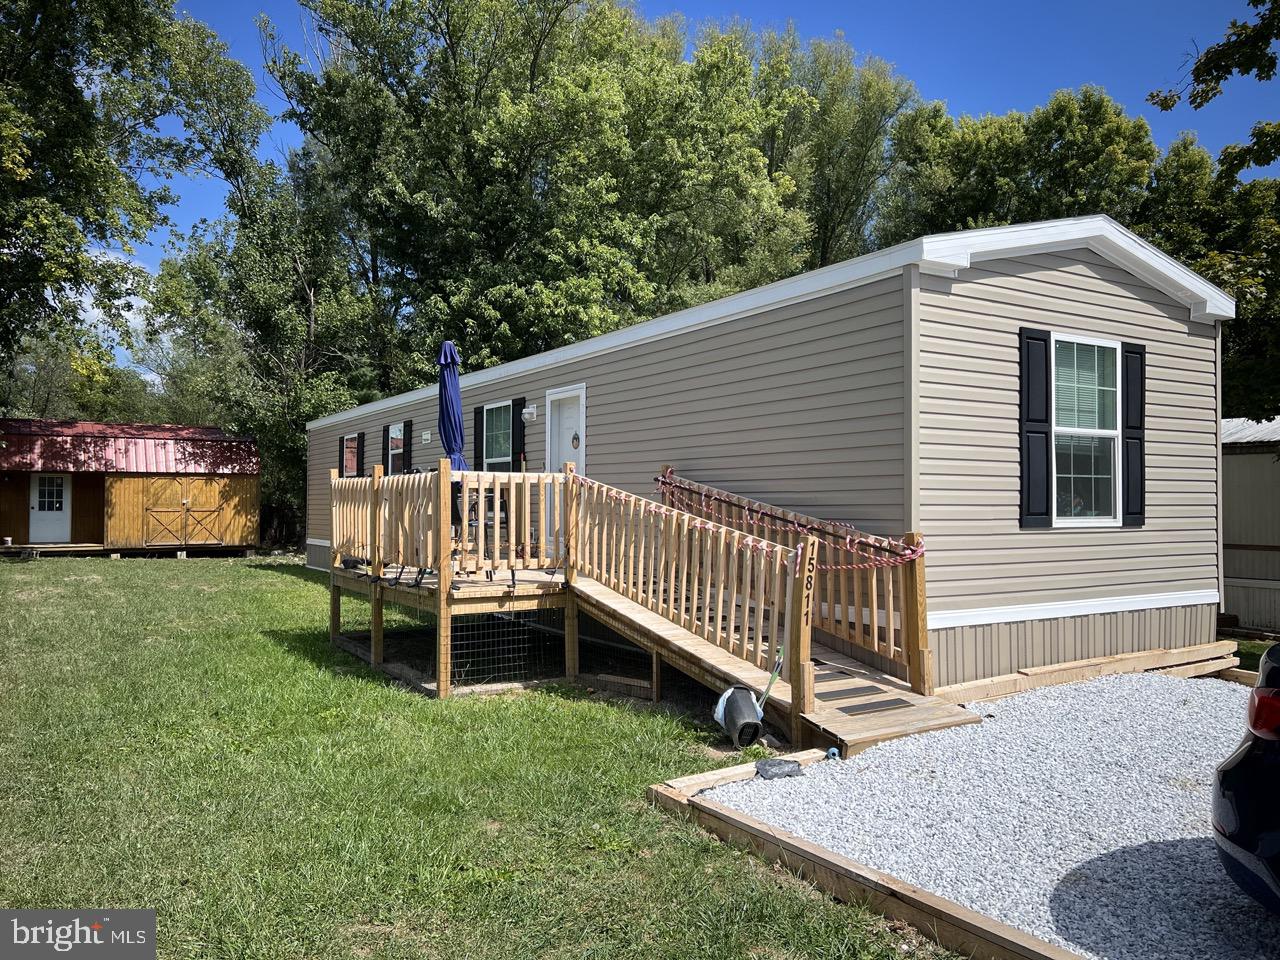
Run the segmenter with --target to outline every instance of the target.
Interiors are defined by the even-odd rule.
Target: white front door
[[[586,388],[584,384],[547,391],[546,406],[548,412],[545,469],[552,472],[561,470],[565,462],[573,461],[579,474],[587,473],[586,456],[585,416]]]
[[[566,462],[573,461],[578,474],[586,474],[585,412],[586,388],[584,384],[547,391],[546,397],[547,423],[545,469],[550,472],[561,471]],[[544,522],[548,531],[548,540],[557,539],[563,546],[563,533],[553,537],[550,532],[555,522],[549,507]]]
[[[30,518],[28,538],[31,543],[69,543],[71,538],[71,507],[72,479],[70,474],[35,473],[31,475],[30,490]]]

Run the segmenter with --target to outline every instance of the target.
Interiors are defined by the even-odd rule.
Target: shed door
[[[223,543],[222,528],[222,504],[225,481],[219,478],[207,477],[192,477],[187,479],[186,543],[193,545],[216,545]]]
[[[144,541],[147,546],[181,546],[184,542],[184,515],[185,511],[183,479],[178,477],[151,477],[146,480],[144,535]]]
[[[32,473],[30,481],[30,513],[28,539],[33,543],[69,543],[71,538],[71,508],[72,478],[70,474]]]

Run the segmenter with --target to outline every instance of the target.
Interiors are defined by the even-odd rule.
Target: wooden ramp
[[[901,736],[981,721],[976,714],[933,697],[913,693],[907,683],[814,642],[811,657],[815,665],[815,709],[804,714],[806,746],[837,746],[845,757],[881,742]],[[736,682],[760,694],[768,681],[769,673],[590,578],[578,576],[571,587],[580,611],[614,630],[706,686],[718,690]],[[792,700],[791,686],[781,677],[775,684],[765,711],[769,720],[784,730],[788,727]]]

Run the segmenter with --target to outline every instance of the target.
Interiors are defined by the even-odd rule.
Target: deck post
[[[568,460],[562,467],[565,475],[564,574],[566,589],[564,623],[565,649],[565,673],[570,680],[576,678],[579,672],[579,651],[578,608],[573,586],[576,579],[579,524],[579,492],[575,482],[576,464]]]
[[[331,567],[338,568],[341,564],[342,556],[337,547],[337,530],[338,524],[337,517],[338,509],[335,496],[335,484],[339,477],[339,472],[336,468],[329,471],[330,483],[330,523]]]
[[[335,574],[331,571],[341,568],[342,556],[337,547],[337,506],[334,494],[334,487],[339,475],[338,469],[330,469],[330,531],[331,553],[330,600],[329,635],[330,643],[335,646],[341,627],[341,591]]]
[[[341,627],[341,588],[335,574],[331,572],[330,592],[329,638],[332,645],[336,646]]]
[[[799,542],[798,563],[791,589],[791,605],[787,613],[788,635],[786,643],[786,654],[791,697],[791,743],[798,748],[802,747],[803,715],[814,710],[814,671],[811,655],[812,622],[816,577],[818,540],[813,536],[808,536]]]
[[[381,578],[384,572],[382,542],[383,527],[382,488],[384,469],[381,464],[375,464],[372,470],[369,498],[370,520],[370,555],[369,562],[370,590],[369,594],[371,615],[370,624],[370,663],[378,667],[383,661],[383,592],[381,588]]]
[[[438,697],[442,698],[449,696],[451,685],[452,655],[451,646],[451,595],[453,568],[452,563],[452,484],[450,459],[443,458],[438,461],[437,501],[433,508],[435,513],[437,552],[435,562],[437,574],[437,648],[436,678]]]
[[[381,488],[384,470],[382,464],[376,464],[372,469],[371,481],[369,489],[369,576],[374,579],[381,578],[383,571],[383,564],[381,544],[382,520]]]
[[[912,691],[927,696],[933,696],[935,686],[933,651],[929,647],[927,624],[927,607],[925,569],[925,559],[923,554],[910,562],[903,578],[905,596],[903,606],[904,647],[908,663],[908,676]],[[911,548],[922,544],[922,536],[913,530],[905,535],[904,540]]]
[[[384,638],[383,621],[384,593],[382,584],[378,582],[372,582],[370,586],[371,613],[370,628],[370,664],[376,667],[382,665],[384,654]]]

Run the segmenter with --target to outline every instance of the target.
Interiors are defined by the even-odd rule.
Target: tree
[[[1198,110],[1221,95],[1223,83],[1234,75],[1253,76],[1262,83],[1274,80],[1277,68],[1277,53],[1274,47],[1280,39],[1280,0],[1249,0],[1249,5],[1258,12],[1255,20],[1249,22],[1232,19],[1223,40],[1207,48],[1196,56],[1183,83],[1177,88],[1151,92],[1148,101],[1165,112],[1174,109],[1185,97],[1194,110]],[[1248,167],[1265,167],[1280,157],[1280,121],[1259,121],[1253,125],[1248,143],[1227,146],[1220,154],[1220,163],[1225,172],[1236,174]]]
[[[671,22],[650,26],[630,10],[606,0],[577,4],[562,0],[427,0],[370,14],[367,5],[349,0],[307,3],[329,53],[317,66],[276,42],[268,30],[272,74],[291,104],[290,113],[322,157],[361,290],[373,297],[384,351],[375,366],[382,391],[415,385],[430,374],[435,350],[443,339],[459,340],[471,368],[486,366],[596,335],[621,325],[788,275],[802,264],[808,224],[788,200],[796,185],[787,175],[771,170],[759,144],[769,117],[754,93],[752,50],[741,34],[708,32],[685,60],[683,35]]]
[[[161,399],[139,371],[119,366],[110,352],[94,341],[82,343],[73,338],[52,337],[27,341],[29,346],[14,358],[0,382],[0,408],[9,416],[59,419],[85,419],[104,422],[146,422],[163,418]]]
[[[376,397],[368,364],[371,306],[352,285],[346,253],[325,208],[310,206],[305,163],[290,173],[265,163],[242,178],[242,211],[189,237],[180,256],[164,261],[147,306],[151,343],[146,359],[162,380],[166,398],[181,409],[181,418],[212,417],[221,426],[256,438],[263,462],[264,537],[279,541],[296,541],[301,529],[305,499],[306,421]]]
[[[1223,323],[1223,402],[1225,415],[1264,420],[1280,414],[1280,326],[1275,319],[1280,296],[1280,182],[1261,178],[1242,183],[1231,170],[1224,169],[1188,134],[1176,141],[1156,166],[1149,189],[1132,227],[1156,245],[1232,294],[1238,300],[1236,317]]]
[[[881,244],[887,245],[929,233],[1106,212],[1121,222],[1131,222],[1143,199],[1158,153],[1145,120],[1127,117],[1122,108],[1099,88],[1086,86],[1079,91],[1058,91],[1047,104],[1025,114],[1016,111],[997,116],[949,118],[940,104],[927,104],[901,114],[891,134],[891,149],[896,160],[887,202],[875,230]]]
[[[202,23],[174,17],[170,0],[13,0],[0,6],[0,364],[7,364],[26,336],[90,337],[104,331],[127,341],[129,307],[145,282],[145,272],[130,259],[133,247],[164,221],[163,207],[173,198],[163,183],[173,171],[193,168],[227,127],[264,128],[265,116],[252,100],[252,82],[243,66],[225,57],[225,48]],[[184,127],[184,137],[160,132],[165,117]],[[85,321],[88,311],[94,315],[98,330]]]

